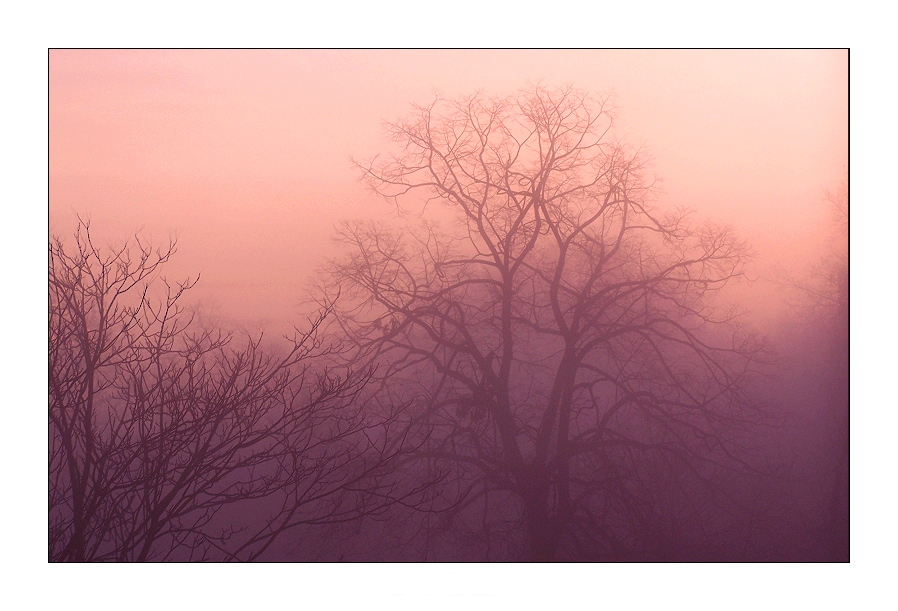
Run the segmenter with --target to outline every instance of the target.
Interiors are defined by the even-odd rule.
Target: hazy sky
[[[357,180],[349,158],[367,159],[386,147],[381,121],[402,118],[412,103],[428,103],[437,92],[451,97],[479,90],[506,95],[533,81],[611,93],[618,109],[617,134],[648,151],[663,189],[658,204],[697,209],[699,216],[733,225],[758,253],[754,274],[770,278],[778,269],[799,271],[814,259],[830,218],[822,197],[846,175],[848,152],[848,51],[187,51],[50,51],[50,228],[53,233],[70,233],[76,211],[89,216],[102,240],[119,240],[142,226],[157,242],[177,233],[180,252],[168,270],[172,278],[203,274],[192,296],[229,318],[285,320],[293,317],[305,283],[332,248],[330,238],[335,221],[390,212],[390,206],[369,194]]]

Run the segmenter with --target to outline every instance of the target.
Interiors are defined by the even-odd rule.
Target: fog
[[[266,482],[205,524],[228,524],[229,516],[260,526],[273,508],[299,498],[280,530],[269,524],[240,547],[209,559],[380,560],[847,561],[847,321],[841,308],[847,308],[847,275],[848,51],[172,51],[52,50],[49,62],[50,235],[59,239],[51,266],[51,293],[75,283],[63,253],[92,253],[133,240],[163,248],[175,239],[177,250],[159,269],[170,283],[199,278],[176,302],[208,332],[237,331],[233,345],[219,346],[210,334],[186,366],[146,382],[153,393],[218,366],[250,385],[257,374],[262,401],[236,419],[234,445],[269,434],[308,449],[314,462],[277,481],[287,462],[261,462],[251,481]],[[552,109],[582,98],[600,135],[603,171],[621,178],[604,192],[626,191],[639,200],[633,213],[609,211],[597,229],[584,220],[585,204],[566,200],[543,232],[535,228],[527,282],[466,291],[463,298],[497,306],[465,310],[471,337],[461,362],[451,350],[458,338],[420,332],[439,326],[402,291],[435,301],[466,282],[496,283],[475,269],[497,229],[475,226],[451,197],[417,176],[415,117],[432,104],[435,134],[444,117],[472,120],[477,113],[454,102],[463,98],[476,101],[538,99]],[[667,282],[663,262],[683,271],[692,291],[670,288],[656,304],[652,288],[638,302],[678,327],[659,361],[631,340],[601,339],[601,355],[583,356],[599,340],[587,335],[569,340],[566,313],[592,307],[592,285]],[[567,468],[561,442],[544,442],[544,469],[559,481],[546,517],[532,496],[543,435],[541,405],[571,413],[548,428],[553,439],[569,428],[588,442],[586,403],[605,427],[621,405],[643,392],[665,416],[635,415],[601,443],[660,447],[694,433],[706,450],[675,446],[683,462],[600,453]],[[639,213],[657,234],[620,244],[623,262],[604,269],[606,253]],[[618,497],[578,474],[605,470],[646,484]],[[510,102],[500,119],[512,128],[494,152],[498,166],[531,107]],[[608,304],[594,315],[633,330],[634,302]],[[106,540],[97,546],[98,559],[154,560],[150,549],[119,554]],[[564,240],[576,245],[570,283],[560,288],[547,269],[567,278]],[[160,320],[150,309],[139,337],[163,336]],[[408,247],[419,267],[407,273],[390,262]],[[521,137],[520,157],[501,162],[526,164],[541,153]],[[704,330],[711,313],[738,309],[738,318]],[[709,361],[705,343],[731,347],[706,370],[696,363]],[[294,400],[315,407],[314,416],[286,417]],[[200,391],[226,398],[233,392],[212,378]],[[701,250],[701,279],[688,269],[690,248]],[[512,287],[524,304],[512,317],[511,298],[492,295]],[[594,235],[575,244],[574,218]],[[66,313],[55,322],[51,298],[51,332],[68,329]],[[520,440],[503,428],[503,414],[518,423]],[[423,350],[439,365],[408,364]],[[491,387],[495,360],[496,379],[512,385],[502,394]],[[218,482],[243,481],[242,464]],[[74,239],[89,220],[90,247]],[[477,389],[488,387],[504,399],[478,399]],[[506,214],[483,208],[480,213],[502,225]],[[474,458],[508,465],[477,471]],[[301,334],[292,345],[277,338],[296,327]],[[86,555],[52,552],[51,559],[86,560]],[[258,365],[245,371],[232,363],[236,355]],[[177,395],[188,413],[198,394]],[[565,373],[576,343],[579,369]],[[157,280],[148,296],[166,301]],[[219,550],[207,540],[188,549]],[[695,500],[713,500],[712,507],[695,510]],[[195,559],[181,548],[170,560]],[[460,257],[472,266],[448,272]],[[509,325],[494,328],[484,311]],[[468,168],[464,155],[446,167]],[[133,364],[148,359],[134,347]],[[699,425],[688,409],[707,415]],[[451,416],[431,418],[438,406]],[[390,435],[405,426],[400,443]]]
[[[229,318],[291,321],[304,284],[331,249],[332,226],[340,220],[389,214],[392,208],[361,185],[349,159],[368,159],[385,149],[382,121],[402,118],[413,104],[427,104],[438,93],[450,98],[479,91],[505,95],[536,81],[548,86],[568,85],[599,93],[613,92],[618,136],[652,156],[652,172],[660,181],[659,204],[691,208],[704,217],[733,225],[757,252],[752,278],[773,279],[779,273],[801,274],[817,257],[830,220],[824,191],[835,188],[847,173],[847,52],[841,51],[52,51],[50,55],[50,231],[67,234],[74,226],[74,212],[90,216],[96,231],[117,240],[140,228],[160,240],[176,233],[180,248],[171,275],[204,275],[194,294]],[[781,292],[758,289],[759,298],[746,304],[750,309],[768,310]]]

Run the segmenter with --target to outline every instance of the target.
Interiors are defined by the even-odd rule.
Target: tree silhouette
[[[806,471],[798,481],[818,481],[820,488],[817,494],[823,506],[810,522],[815,525],[813,541],[825,549],[826,557],[847,561],[849,553],[849,281],[848,242],[849,197],[847,177],[839,183],[836,189],[826,193],[826,201],[831,210],[833,222],[827,252],[803,277],[786,279],[784,286],[795,298],[794,316],[798,322],[794,327],[802,333],[801,355],[794,357],[797,363],[815,363],[817,379],[807,381],[818,393],[804,409],[812,418],[801,423],[804,432],[813,439],[812,448],[808,451]]]
[[[396,492],[397,483],[390,479],[391,464],[406,448],[378,444],[391,420],[368,418],[354,400],[369,378],[366,373],[336,375],[323,368],[312,369],[313,362],[325,354],[317,332],[327,310],[280,352],[262,346],[261,337],[241,337],[204,327],[180,303],[193,282],[170,284],[158,274],[175,249],[154,249],[137,238],[114,251],[95,247],[88,224],[81,222],[72,245],[52,238],[49,251],[49,555],[50,561],[256,559],[282,534],[299,525],[343,521],[382,511],[390,503],[416,491]]]
[[[350,254],[334,262],[323,284],[323,295],[342,294],[336,317],[346,359],[360,367],[376,366],[383,404],[407,403],[406,418],[417,429],[422,469],[452,467],[453,479],[442,484],[453,500],[451,516],[488,526],[498,513],[518,522],[531,560],[665,557],[681,517],[676,508],[664,515],[656,497],[666,485],[688,500],[694,487],[713,482],[723,469],[753,468],[740,432],[762,415],[746,398],[745,388],[762,346],[739,327],[733,314],[712,308],[714,294],[741,274],[747,248],[722,227],[690,225],[684,211],[662,214],[651,207],[653,184],[647,180],[644,156],[611,137],[612,114],[607,101],[572,89],[552,90],[537,86],[510,97],[472,96],[416,108],[408,118],[387,126],[396,150],[392,157],[358,165],[373,190],[404,208],[444,205],[447,223],[425,222],[404,229],[373,223],[345,223],[338,234]]]
[[[828,193],[827,198],[833,209],[835,221],[835,231],[833,248],[824,278],[829,288],[827,310],[831,322],[832,378],[831,386],[834,406],[830,415],[832,423],[832,446],[837,460],[833,470],[832,492],[830,496],[828,516],[825,532],[829,534],[827,545],[832,555],[847,561],[849,549],[849,351],[849,290],[848,235],[849,204],[848,183],[846,178],[835,191]]]

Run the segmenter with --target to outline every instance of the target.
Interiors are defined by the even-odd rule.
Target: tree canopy
[[[442,205],[447,221],[393,227],[374,223],[346,223],[338,233],[349,254],[334,262],[323,282],[324,295],[341,294],[336,316],[347,362],[376,367],[384,401],[410,405],[405,417],[417,427],[422,465],[451,465],[454,475],[453,514],[485,528],[494,503],[516,517],[526,554],[535,560],[663,556],[652,538],[664,522],[651,496],[667,484],[682,491],[711,480],[717,469],[748,465],[738,446],[741,428],[761,417],[744,392],[762,346],[736,324],[734,313],[714,307],[714,294],[742,274],[747,248],[726,228],[691,223],[687,212],[656,210],[645,155],[614,138],[610,101],[573,89],[551,90],[537,86],[506,98],[479,94],[454,100],[439,99],[387,127],[395,150],[358,166],[369,186],[407,212]]]

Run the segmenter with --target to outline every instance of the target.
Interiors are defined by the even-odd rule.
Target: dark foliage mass
[[[322,314],[284,348],[202,326],[179,303],[191,283],[169,284],[158,273],[174,249],[154,250],[137,240],[109,253],[94,247],[84,224],[70,246],[56,238],[50,245],[50,560],[322,559],[487,560],[847,560],[847,288],[837,264],[816,287],[834,304],[820,320],[834,338],[824,423],[796,444],[784,400],[799,404],[807,376],[783,384],[770,377],[773,352],[730,311],[715,305],[718,292],[742,275],[748,249],[726,228],[692,222],[686,212],[657,210],[643,154],[614,139],[608,101],[579,92],[535,87],[503,99],[480,95],[436,102],[389,126],[394,154],[357,165],[370,187],[406,212],[428,210],[430,220],[395,224],[345,223],[338,232],[347,254],[329,264],[316,294]],[[825,469],[794,459],[809,447],[823,453]],[[275,542],[287,542],[295,555],[277,553]]]

